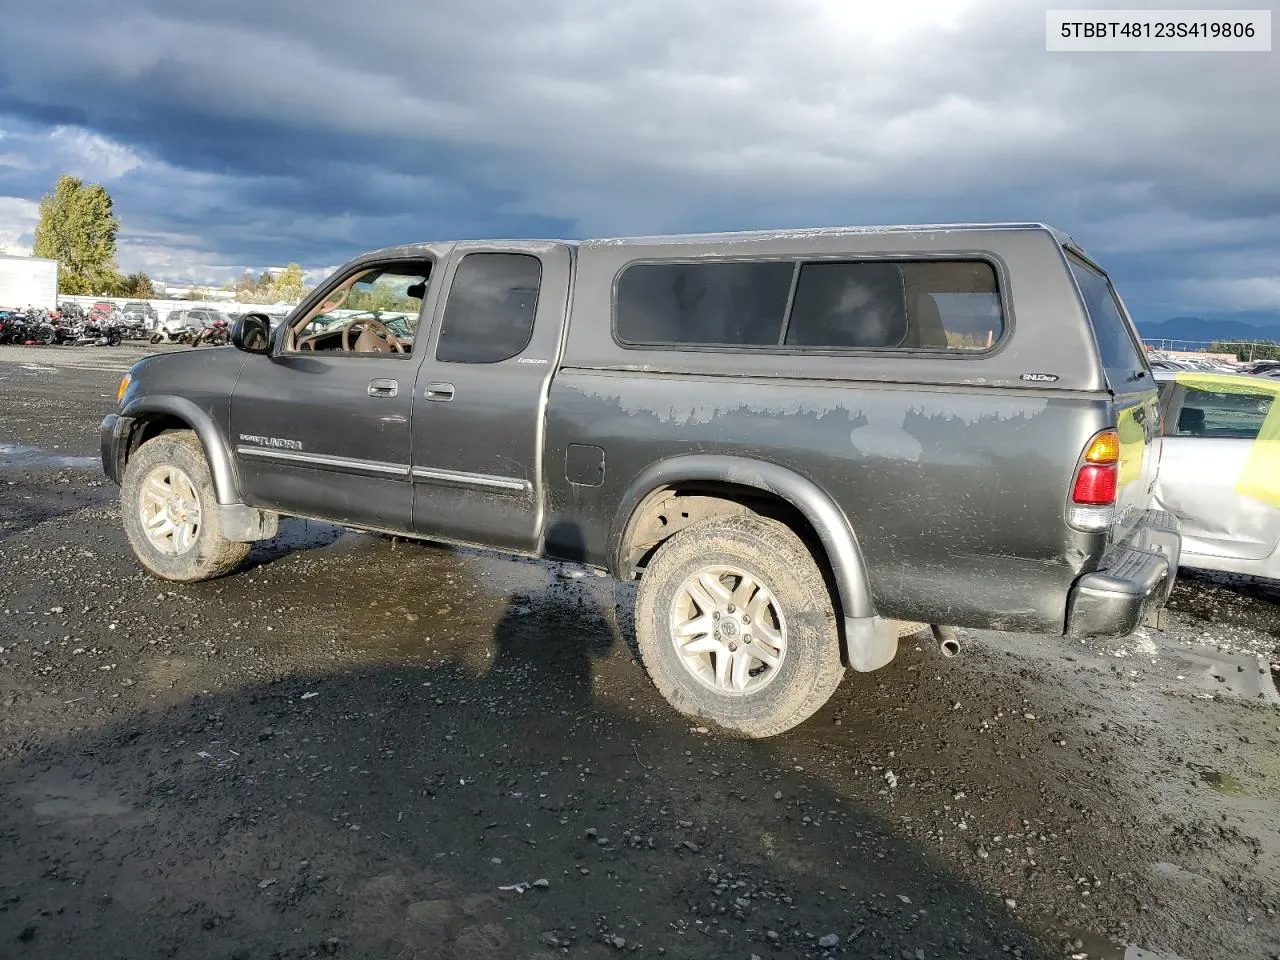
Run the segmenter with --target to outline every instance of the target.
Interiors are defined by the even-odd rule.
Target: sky
[[[119,265],[173,282],[225,283],[245,272],[300,261],[313,282],[359,251],[403,242],[490,237],[567,237],[853,224],[1042,220],[1066,230],[1109,270],[1139,322],[1186,314],[1280,322],[1280,53],[1046,53],[1045,4],[1023,0],[697,0],[487,0],[442,4],[408,0],[111,0],[8,0],[4,15],[5,55],[0,60],[0,252],[29,252],[40,198],[64,171],[108,187],[120,218]],[[1197,0],[1199,7],[1243,5]],[[1125,8],[1162,5],[1126,0]]]

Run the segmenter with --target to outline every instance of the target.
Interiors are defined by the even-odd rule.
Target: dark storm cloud
[[[0,195],[35,200],[60,168],[82,169],[109,182],[133,241],[121,253],[157,268],[220,271],[292,258],[321,267],[367,247],[421,237],[563,235],[841,223],[1043,219],[1067,228],[1115,269],[1139,314],[1280,308],[1280,188],[1273,173],[1280,127],[1267,118],[1280,96],[1280,76],[1271,54],[1153,55],[1046,54],[1043,8],[1020,2],[913,0],[870,6],[835,0],[661,0],[532,4],[508,0],[442,5],[393,0],[353,3],[56,0],[6,13],[7,55],[0,69],[0,156],[22,154],[27,168],[0,165]]]

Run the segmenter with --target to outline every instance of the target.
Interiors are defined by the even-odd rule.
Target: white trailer
[[[0,255],[0,309],[13,309],[24,310],[29,306],[42,307],[51,311],[57,309],[58,264],[56,260],[22,256]]]

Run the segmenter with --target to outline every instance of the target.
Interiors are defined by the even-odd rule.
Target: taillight
[[[1078,471],[1073,492],[1073,502],[1077,504],[1097,506],[1111,504],[1115,502],[1117,487],[1117,472],[1115,467],[1090,464],[1086,464]]]
[[[1118,431],[1108,429],[1094,436],[1086,448],[1073,482],[1069,523],[1078,529],[1089,531],[1105,531],[1113,521],[1118,485],[1120,443]]]

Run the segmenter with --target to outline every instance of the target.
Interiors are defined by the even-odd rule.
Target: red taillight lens
[[[1086,464],[1081,467],[1076,478],[1072,495],[1073,502],[1080,505],[1099,506],[1114,504],[1117,491],[1117,467],[1113,464]]]

